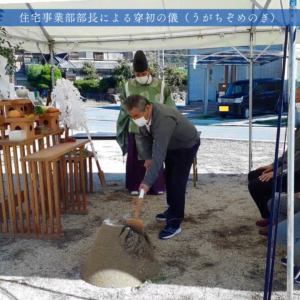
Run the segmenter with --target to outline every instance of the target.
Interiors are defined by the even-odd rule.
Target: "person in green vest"
[[[123,107],[122,102],[128,97],[135,94],[142,95],[152,103],[157,102],[170,106],[176,109],[175,101],[172,98],[170,88],[163,82],[165,81],[151,76],[147,59],[143,51],[140,50],[135,53],[133,61],[133,66],[135,77],[127,82],[120,96],[121,100],[121,104],[120,111],[117,122],[117,141],[122,151],[124,157],[127,153],[126,172],[126,189],[128,189],[132,195],[137,195],[141,181],[143,180],[147,168],[149,167],[143,156],[142,146],[138,137],[139,133],[139,129],[138,125],[134,123],[127,112]],[[165,193],[165,184],[163,166],[159,172],[158,176],[148,194],[152,194],[156,195]]]

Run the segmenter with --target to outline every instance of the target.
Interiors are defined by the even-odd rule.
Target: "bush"
[[[38,64],[32,64],[28,66],[27,73],[27,80],[32,87],[37,87],[39,82],[41,79],[41,72],[43,68],[43,66]]]
[[[116,77],[106,77],[102,79],[101,79],[99,83],[99,90],[101,93],[105,93],[107,92],[109,88],[116,88],[119,82]]]
[[[130,65],[130,61],[126,59],[124,60],[120,60],[118,61],[119,65],[113,69],[113,73],[120,81],[121,82],[117,84],[121,84],[119,87],[123,86],[123,82],[125,82],[134,77],[134,73],[133,69]],[[124,84],[125,86],[125,83]]]
[[[167,67],[165,67],[164,70],[165,79],[169,86],[178,86],[176,87],[182,86],[186,86],[187,84],[187,71],[183,70],[179,70],[176,68],[169,66]]]
[[[74,82],[74,86],[77,87],[80,92],[87,93],[98,93],[100,92],[99,87],[99,81],[91,80],[78,80]]]
[[[45,89],[48,90],[49,89],[49,85],[40,83],[36,86],[40,89],[45,90]]]
[[[187,86],[188,80],[187,72],[185,72],[185,73],[182,80],[182,86]]]

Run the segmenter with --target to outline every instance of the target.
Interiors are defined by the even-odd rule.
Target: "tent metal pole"
[[[9,75],[9,81],[11,84],[15,84],[15,76],[13,71],[12,74]],[[11,51],[11,57],[15,58],[13,57],[15,57],[15,52],[13,48]],[[11,94],[10,97],[12,99],[13,99]],[[12,66],[9,67],[12,68],[14,67]],[[14,69],[10,69],[12,70]]]
[[[164,66],[165,68],[164,59],[164,54],[165,56],[164,51],[163,49],[162,51],[162,78],[164,81]]]
[[[42,55],[46,65],[48,63],[42,51],[39,46],[39,45],[38,41],[36,44],[38,49],[39,50],[41,55]]]
[[[66,60],[64,59],[70,55],[70,53],[72,53],[74,49],[78,44],[76,41],[70,51],[68,51],[68,52],[63,58],[63,60]],[[58,69],[59,67],[62,62],[59,62],[57,66]],[[69,61],[75,68],[77,67]]]
[[[210,70],[207,66],[205,69],[205,91],[204,95],[205,93],[204,104],[204,115],[207,115],[208,113],[208,92],[209,76],[209,70]]]
[[[253,101],[253,32],[250,32],[250,51],[249,70],[249,173],[252,169],[252,121]]]
[[[289,3],[290,14],[289,41],[289,74],[290,80],[289,93],[288,128],[288,154],[287,161],[288,165],[287,169],[288,183],[287,196],[288,200],[287,221],[287,231],[288,235],[287,248],[287,295],[287,299],[293,299],[294,277],[294,230],[294,158],[295,140],[294,136],[295,124],[295,104],[296,72],[296,53],[295,49],[296,31],[296,14],[297,0],[290,0]]]
[[[51,74],[52,88],[52,92],[55,86],[54,70],[54,61],[53,46],[53,41],[50,41],[50,49],[51,65]],[[55,105],[55,103],[52,103],[52,105]]]

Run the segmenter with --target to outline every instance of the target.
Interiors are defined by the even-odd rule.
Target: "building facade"
[[[125,53],[116,53],[94,52],[71,52],[68,59],[63,59],[61,55],[56,57],[56,59],[59,63],[59,67],[62,72],[63,77],[72,81],[83,79],[80,73],[81,68],[82,69],[84,62],[90,62],[94,67],[100,79],[107,76],[111,76],[113,73],[113,69],[118,66],[118,61],[120,60],[127,59],[131,61],[133,58],[133,52]]]
[[[106,76],[112,75],[114,69],[118,64],[118,60],[126,59],[131,60],[133,59],[133,53],[131,52],[112,53],[100,52],[72,52],[69,56],[65,58],[65,54],[56,55],[54,58],[54,63],[61,71],[62,77],[74,81],[83,78],[80,74],[80,69],[81,71],[84,62],[91,62],[95,68],[100,79]],[[20,52],[16,54],[17,62],[15,76],[15,85],[22,85],[28,87],[30,90],[30,86],[27,80],[27,69],[30,64],[45,64],[45,58],[49,64],[50,62],[50,55],[44,55],[44,56],[40,53],[34,53]]]

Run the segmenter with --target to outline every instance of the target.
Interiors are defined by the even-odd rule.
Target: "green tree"
[[[41,74],[43,67],[43,65],[36,64],[32,64],[28,66],[27,73],[27,80],[32,87],[37,87],[41,79]]]
[[[149,67],[150,68],[150,72],[153,77],[158,77],[160,73],[161,66],[160,65],[156,60],[153,55],[149,55],[147,58]]]
[[[125,82],[134,77],[134,73],[133,69],[130,65],[130,61],[126,59],[124,59],[118,61],[119,65],[113,69],[113,73],[116,78],[117,76],[120,85],[122,86],[123,82]]]
[[[6,39],[0,36],[0,56],[2,56],[6,58],[8,67],[7,70],[9,75],[13,75],[16,69],[16,60],[15,53],[19,51],[20,51],[22,43],[18,43],[17,45],[13,46],[11,45],[9,41],[5,40]],[[7,32],[5,28],[1,27],[0,28],[0,33],[6,35],[7,35]]]
[[[187,86],[188,79],[188,75],[186,70],[180,70],[181,73],[182,71],[183,77],[182,82],[182,86]]]
[[[44,65],[41,71],[41,78],[37,86],[41,89],[50,89],[52,88],[51,71],[51,65]],[[54,77],[55,83],[58,79],[62,78],[60,70],[56,67],[54,65]]]
[[[168,66],[164,68],[164,72],[165,80],[168,84],[170,86],[182,86],[187,84],[187,72],[184,70],[178,70],[177,68],[169,66]]]
[[[80,70],[80,74],[83,76],[84,80],[99,80],[99,77],[94,66],[91,62],[84,62],[83,65],[82,69]]]
[[[181,67],[188,68],[188,50],[167,50],[163,53],[165,54],[164,59],[165,65],[175,67]]]

